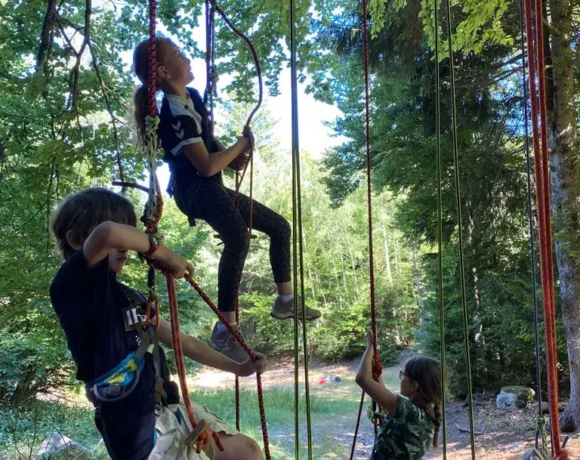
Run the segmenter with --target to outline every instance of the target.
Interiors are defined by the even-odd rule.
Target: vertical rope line
[[[363,40],[363,48],[365,95],[365,123],[366,145],[366,164],[367,186],[367,209],[368,231],[369,271],[369,284],[371,323],[371,327],[373,335],[373,379],[378,380],[382,371],[382,366],[380,361],[379,352],[377,344],[378,334],[376,315],[375,290],[374,265],[373,235],[372,214],[372,192],[371,169],[371,143],[370,120],[370,94],[369,71],[369,54],[368,31],[368,9],[367,0],[362,0]],[[377,423],[373,423],[375,438],[376,439],[378,432],[378,428]],[[374,412],[376,411],[377,403],[373,400],[372,404]]]
[[[189,396],[189,392],[185,375],[186,373],[180,334],[178,309],[176,303],[176,297],[175,284],[173,276],[169,274],[166,277],[166,282],[169,300],[172,339],[174,355],[181,389],[183,402],[186,408],[192,428],[195,428],[197,424],[193,411],[192,405]]]
[[[527,81],[524,12],[523,0],[520,0],[519,5],[520,39],[522,57],[523,99],[525,144],[526,166],[527,194],[527,210],[528,216],[530,237],[531,279],[531,294],[533,306],[534,322],[535,356],[538,411],[538,417],[543,419],[542,406],[542,380],[540,354],[541,353],[540,344],[539,321],[537,294],[537,278],[535,248],[535,232],[533,216],[532,197],[531,162],[530,156],[529,129],[529,114]],[[539,440],[541,434],[539,428],[536,430],[535,443],[536,449],[540,449]],[[541,449],[545,450],[547,446],[543,445]]]
[[[297,92],[295,30],[295,0],[290,0],[290,54],[291,76],[291,94],[292,102],[291,106],[292,128],[292,206],[293,223],[292,221],[293,266],[294,316],[294,412],[295,438],[295,459],[300,460],[301,455],[300,450],[300,420],[299,405],[300,401],[299,386],[299,367],[300,363],[299,346],[298,311],[298,227],[297,200],[297,191],[296,187],[297,177],[297,165],[296,158],[299,146],[298,126],[296,122],[297,116],[297,105],[293,103]]]
[[[303,359],[304,365],[305,395],[305,402],[307,433],[308,459],[313,460],[312,451],[313,447],[312,442],[312,428],[309,379],[309,365],[306,318],[306,309],[304,299],[305,288],[304,273],[303,223],[302,214],[300,168],[299,154],[298,152],[297,161],[297,196],[298,218],[299,222],[298,226],[299,232],[298,238],[299,248],[300,270],[300,289],[302,328]],[[296,118],[296,123],[299,121]]]
[[[457,126],[456,86],[455,83],[454,64],[453,41],[451,19],[451,8],[449,0],[446,3],[448,41],[450,65],[450,78],[452,97],[452,133],[455,180],[455,187],[458,227],[458,237],[461,293],[463,317],[464,342],[467,377],[467,386],[469,406],[470,439],[471,451],[471,459],[475,460],[474,412],[471,365],[469,339],[469,323],[467,302],[466,295],[465,272],[463,248],[461,196]]]
[[[298,343],[298,320],[300,307],[302,322],[302,338],[304,369],[307,438],[307,451],[308,459],[312,460],[312,429],[308,364],[308,352],[307,331],[304,298],[305,287],[304,274],[303,222],[302,215],[301,184],[299,138],[298,95],[297,80],[297,57],[295,1],[290,0],[290,15],[291,29],[290,40],[292,99],[292,143],[293,165],[293,194],[294,204],[293,209],[294,225],[294,261],[295,265],[294,280],[294,307],[295,315],[294,319],[295,335],[295,402],[296,448],[297,458],[300,457],[298,437],[299,437],[298,427],[299,422],[298,367],[299,360]],[[300,278],[300,297],[298,296],[298,274]],[[302,305],[298,305],[299,297]]]
[[[215,79],[215,9],[209,0],[205,0],[206,43],[206,87],[204,97],[204,102],[209,104],[209,109],[211,124],[211,134],[213,135],[215,127],[214,106],[214,97],[217,93],[217,87]],[[235,425],[237,430],[241,431],[240,387],[240,383],[239,376],[235,375]],[[235,321],[239,326],[239,305],[236,299],[235,312]],[[236,170],[235,174],[236,180],[236,187],[237,189],[238,174]],[[236,207],[239,203],[235,200]]]
[[[353,460],[356,447],[356,442],[358,437],[358,433],[360,424],[361,416],[364,404],[365,394],[364,390],[362,392],[359,407],[358,415],[354,433],[350,456],[348,459]]]
[[[304,301],[305,292],[304,265],[304,243],[302,207],[301,176],[299,140],[298,90],[297,85],[297,46],[295,32],[292,49],[294,65],[292,66],[293,72],[293,91],[292,106],[295,142],[296,180],[296,202],[298,221],[298,245],[300,284],[300,297],[297,296],[295,291],[295,299],[301,299],[302,338],[305,392],[306,428],[307,426],[307,454],[309,460],[313,459],[311,407],[310,400],[309,369],[309,364],[306,318],[306,309]],[[295,19],[292,23],[295,31]],[[295,15],[295,9],[292,9],[292,14]]]
[[[211,81],[211,91],[209,95],[210,108],[210,112],[212,123],[213,127],[215,123],[214,116],[214,98],[217,97],[217,78],[215,74],[216,70],[215,57],[216,59],[216,42],[215,19],[215,8],[210,5],[210,11],[209,22],[211,34],[210,37],[210,57],[211,71],[210,75]]]
[[[210,64],[211,56],[211,28],[209,23],[210,13],[209,9],[210,7],[209,0],[205,0],[205,21],[206,43],[205,63],[206,65],[206,85],[204,95],[204,102],[206,105],[209,101],[209,94],[211,90]]]
[[[235,409],[236,429],[240,432],[241,422],[240,396],[240,383],[239,376],[235,375]],[[236,298],[235,316],[235,320],[239,327],[240,320],[239,315],[239,306],[238,301]]]
[[[377,339],[378,333],[376,315],[375,290],[373,236],[372,213],[372,191],[371,168],[371,142],[370,119],[370,96],[369,65],[368,22],[368,7],[367,0],[362,0],[363,44],[364,91],[365,99],[365,124],[366,148],[367,203],[368,240],[369,262],[369,282],[370,304],[371,326],[373,337],[373,367],[372,369],[373,379],[377,381],[382,373],[382,365],[380,361]],[[361,397],[361,402],[359,408],[350,458],[352,460],[354,454],[362,412],[362,405],[364,400],[365,392],[363,391]],[[376,422],[373,422],[375,441],[378,433],[378,426]],[[377,404],[373,399],[372,406],[373,412],[376,412]]]
[[[539,117],[537,97],[536,74],[536,57],[534,40],[533,35],[532,9],[531,0],[524,0],[524,11],[529,77],[528,81],[529,87],[532,134],[532,138],[534,154],[534,170],[536,182],[538,215],[538,225],[540,256],[540,272],[544,305],[544,315],[546,315],[546,308],[545,304],[546,268],[543,262],[545,255],[545,229],[543,217],[544,211],[544,203],[541,197],[543,190],[543,178],[540,172],[541,157],[539,141],[538,122]],[[546,337],[546,344],[548,349],[548,338]],[[552,451],[554,442],[552,438]],[[548,380],[548,391],[550,385]],[[545,329],[547,332],[547,325]]]
[[[380,374],[381,367],[377,344],[377,334],[378,336],[376,315],[375,288],[373,238],[372,207],[371,155],[370,107],[369,57],[368,28],[368,19],[367,0],[362,0],[363,30],[364,66],[365,94],[365,122],[366,144],[366,163],[367,185],[368,246],[369,256],[370,298],[371,322],[371,326],[373,334],[373,348],[374,352],[373,371],[373,378],[377,381]]]
[[[442,222],[443,218],[442,177],[441,138],[441,110],[439,50],[439,4],[438,0],[434,0],[434,29],[435,51],[435,77],[436,81],[435,85],[436,107],[436,137],[437,187],[437,233],[438,255],[438,290],[440,319],[440,348],[441,378],[442,384],[445,385],[446,351],[445,322],[444,287],[443,280],[443,255],[442,251],[443,243],[443,227]],[[442,445],[443,459],[446,460],[447,456],[446,402],[446,393],[445,388],[443,385],[442,397],[442,435],[443,441]]]
[[[546,92],[543,23],[543,0],[535,0],[535,30],[537,50],[537,66],[539,93],[539,100],[541,148],[541,162],[535,164],[536,169],[541,166],[543,192],[537,197],[543,200],[543,215],[540,225],[544,227],[544,238],[544,251],[540,264],[545,266],[546,278],[546,284],[543,284],[544,306],[544,319],[547,361],[547,369],[550,410],[550,427],[552,439],[552,445],[554,457],[564,458],[566,454],[560,444],[560,435],[558,402],[559,398],[558,391],[557,358],[556,349],[555,300],[551,214],[548,144],[547,135],[547,97]]]
[[[146,217],[147,232],[154,233],[157,231],[157,227],[160,217],[160,206],[161,197],[155,171],[155,157],[157,149],[157,135],[156,126],[158,122],[157,117],[156,94],[157,60],[156,37],[156,0],[149,0],[149,43],[148,66],[148,92],[149,118],[146,122],[146,141],[148,158],[149,174],[149,190]]]

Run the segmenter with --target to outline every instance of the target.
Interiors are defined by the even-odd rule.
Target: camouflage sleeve
[[[397,407],[396,412],[394,416],[395,420],[399,423],[406,423],[418,420],[422,417],[422,413],[421,409],[407,398],[398,394],[397,399]]]

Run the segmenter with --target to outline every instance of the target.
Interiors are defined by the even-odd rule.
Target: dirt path
[[[311,394],[323,403],[325,398],[345,401],[343,412],[317,418],[313,425],[313,439],[317,445],[331,446],[321,459],[349,459],[361,390],[354,384],[354,367],[357,363],[344,363],[333,365],[319,365],[311,367],[309,375]],[[533,447],[537,420],[536,414],[530,409],[509,411],[496,409],[494,395],[477,397],[474,409],[475,427],[477,431],[483,433],[476,436],[476,458],[488,460],[519,460],[528,448]],[[469,428],[468,409],[458,402],[450,402],[447,407],[447,458],[453,460],[471,459],[470,439],[469,434],[459,431],[457,427]],[[234,380],[233,375],[209,369],[203,369],[191,382],[193,386],[202,389],[232,388]],[[291,361],[277,365],[263,376],[263,385],[265,389],[273,387],[294,387],[294,371]],[[355,458],[361,460],[370,458],[374,437],[371,424],[364,415],[355,449]],[[275,440],[290,444],[294,438],[293,427],[272,427],[271,437]],[[395,391],[398,390],[398,367],[385,369],[383,377],[388,387]],[[580,459],[580,438],[577,434],[569,440],[567,446],[574,460]],[[326,375],[338,375],[343,380],[339,383],[319,384],[320,380]],[[424,458],[432,460],[443,458],[441,447],[432,451]],[[253,379],[241,379],[241,386],[252,390],[255,384]],[[303,372],[301,372],[301,387],[304,387]],[[305,437],[300,442],[306,443]]]

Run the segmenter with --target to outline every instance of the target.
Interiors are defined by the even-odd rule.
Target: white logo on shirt
[[[129,307],[123,310],[123,313],[126,331],[129,331],[136,328],[136,326],[146,323],[146,316],[143,314],[139,314],[136,308]]]
[[[179,120],[174,126],[173,124],[171,125],[174,129],[176,133],[176,135],[179,139],[183,139],[184,135],[184,131],[181,127],[181,124]]]

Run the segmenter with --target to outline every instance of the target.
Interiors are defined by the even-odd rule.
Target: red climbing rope
[[[382,366],[378,352],[377,339],[378,335],[376,313],[375,290],[374,261],[373,250],[372,197],[371,168],[371,144],[370,121],[370,95],[369,72],[369,50],[368,39],[367,0],[362,0],[363,14],[364,63],[365,91],[365,116],[366,138],[366,163],[367,185],[368,236],[370,290],[371,314],[371,325],[373,336],[374,362],[373,365],[373,376],[374,380],[378,380],[382,372]]]
[[[166,279],[171,320],[172,342],[183,400],[188,413],[188,417],[193,428],[197,425],[194,415],[187,386],[185,364],[181,342],[176,290],[173,275],[165,273]],[[163,204],[161,192],[155,171],[155,152],[157,148],[157,135],[155,123],[149,134],[146,138],[150,178],[150,185],[148,191],[149,197],[148,202],[141,220],[145,224],[147,233],[156,235],[163,210]],[[157,118],[156,91],[156,71],[157,67],[156,44],[156,0],[149,0],[149,39],[150,37],[148,82],[149,118]],[[231,326],[226,319],[195,282],[189,278],[190,283],[213,310],[240,344],[246,351],[252,360],[256,360],[257,356],[245,343],[240,333]],[[155,293],[155,270],[151,262],[148,276],[149,294],[147,305],[147,320],[149,324],[152,305],[156,307],[157,320],[159,321],[159,308],[158,299]],[[261,376],[257,375],[258,394],[265,451],[267,460],[271,460],[263,399]],[[260,100],[258,105],[252,113],[244,130],[248,132],[251,119],[261,103],[262,96],[261,73],[259,71],[260,87]],[[213,438],[219,450],[224,450],[217,434],[212,431]],[[236,30],[217,6],[212,0],[215,8],[235,31]],[[256,59],[255,50],[250,46]]]
[[[145,225],[147,234],[156,234],[163,211],[163,200],[155,169],[155,154],[157,147],[157,135],[155,123],[151,129],[147,129],[146,137],[150,180],[148,192],[149,198],[141,220]],[[187,410],[189,421],[194,429],[197,425],[193,412],[185,377],[185,367],[183,353],[181,345],[179,326],[179,320],[174,280],[172,275],[166,274],[166,278],[171,319],[172,341],[184,404]],[[156,0],[149,0],[149,25],[148,90],[149,118],[154,120],[157,116],[156,93],[157,59],[156,46]],[[155,305],[156,309],[157,324],[159,324],[159,317],[160,311],[158,299],[155,293],[155,268],[152,261],[148,261],[149,265],[148,281],[149,291],[149,296],[146,309],[147,323],[150,322],[151,305]],[[215,443],[219,450],[224,450],[216,433],[212,432]],[[200,437],[203,443],[204,437],[203,433]]]
[[[163,203],[160,188],[156,177],[154,160],[152,152],[157,146],[155,141],[154,145],[148,149],[149,159],[148,157],[150,177],[149,196],[146,211],[141,219],[146,227],[146,232],[152,234],[157,233],[157,228],[163,212]],[[149,0],[149,43],[148,66],[148,83],[147,87],[148,91],[149,117],[154,118],[157,116],[156,94],[157,59],[156,40],[156,0]],[[156,132],[152,136],[148,136],[147,143],[154,141],[150,137],[156,137]]]
[[[210,103],[210,115],[212,126],[212,134],[215,123],[213,98],[217,93],[217,82],[215,78],[216,67],[215,66],[215,12],[218,8],[217,4],[213,1],[205,0],[206,24],[206,80],[205,101]],[[233,25],[225,15],[225,13],[220,8],[220,14],[231,28],[248,43],[255,61],[259,76],[260,86],[260,98],[258,104],[247,120],[244,131],[249,130],[249,125],[251,120],[261,104],[262,98],[262,90],[261,73],[256,52],[250,40],[236,28]],[[247,226],[251,237],[252,234],[253,222],[253,140],[250,136],[252,142],[250,154],[251,161],[250,168],[250,196],[249,214],[247,220]],[[240,386],[239,377],[235,376],[235,412],[236,428],[239,432],[241,428],[240,393]],[[241,185],[240,174],[236,169],[235,174],[235,193],[233,199],[234,204],[239,208],[239,192]],[[235,311],[235,321],[239,325],[239,305],[236,300]],[[242,180],[247,168],[247,164],[243,171]]]
[[[542,285],[547,365],[548,388],[550,411],[550,427],[554,460],[565,460],[569,458],[569,454],[560,444],[559,414],[558,407],[558,388],[555,317],[555,295],[553,265],[552,236],[550,204],[549,161],[548,155],[545,71],[543,32],[542,0],[536,0],[533,13],[531,0],[524,0],[526,37],[527,43],[533,141],[535,164],[534,163],[537,194],[539,236],[540,248],[540,265]],[[535,35],[532,19],[535,13]],[[539,92],[535,82],[538,77]]]
[[[157,58],[156,47],[156,9],[157,5],[155,0],[149,0],[149,35],[148,84],[149,116],[155,116],[157,112],[156,101],[155,97],[156,91]]]
[[[252,41],[232,23],[222,9],[217,4],[217,0],[210,0],[211,4],[215,10],[222,18],[234,33],[240,37],[246,43],[250,50],[255,64],[259,88],[259,95],[257,104],[248,117],[245,126],[249,127],[254,116],[261,106],[263,98],[263,85],[261,68],[258,56]]]
[[[180,325],[175,284],[174,277],[170,274],[166,274],[166,281],[169,303],[171,325],[172,341],[182,396],[183,401],[187,411],[193,429],[197,426],[189,394],[186,378],[186,371],[181,341]],[[218,434],[212,430],[211,433],[215,443],[219,450],[223,452],[223,447],[221,444]]]
[[[377,341],[378,332],[376,314],[373,244],[372,205],[371,159],[370,105],[369,61],[368,24],[368,9],[367,0],[362,0],[363,41],[365,92],[365,117],[366,139],[366,164],[367,188],[368,239],[370,290],[371,326],[373,337],[373,367],[372,372],[374,381],[378,381],[383,369],[380,359]],[[362,414],[364,397],[364,390],[361,399],[350,459],[353,459],[360,420]],[[377,435],[378,427],[376,422],[373,423],[375,435]],[[376,410],[376,402],[373,401],[373,409]]]
[[[244,177],[249,164],[250,170],[250,181],[253,182],[253,162],[254,140],[250,133],[250,126],[253,118],[261,106],[263,99],[263,81],[260,63],[256,50],[251,40],[233,24],[222,9],[218,5],[216,0],[209,0],[212,6],[234,33],[240,37],[246,44],[250,50],[254,61],[258,82],[258,100],[256,105],[249,115],[244,128],[244,136],[249,138],[251,142],[250,153],[250,161],[244,168],[240,179],[236,187],[234,197],[234,201],[238,201],[237,200]],[[252,229],[252,182],[250,185],[250,209],[248,221],[248,227],[251,234]],[[208,37],[210,33],[215,36],[214,30],[207,31]],[[205,42],[209,42],[209,39]]]
[[[253,361],[256,361],[257,357],[255,353],[246,343],[238,329],[232,327],[223,314],[219,311],[217,307],[209,298],[198,284],[190,277],[186,279],[190,285],[195,289],[200,296],[218,317],[219,319],[226,327],[232,335]],[[263,437],[264,449],[266,456],[266,460],[270,460],[271,458],[269,446],[269,439],[268,435],[263,396],[263,390],[262,386],[261,375],[257,373],[257,390],[261,423]]]

